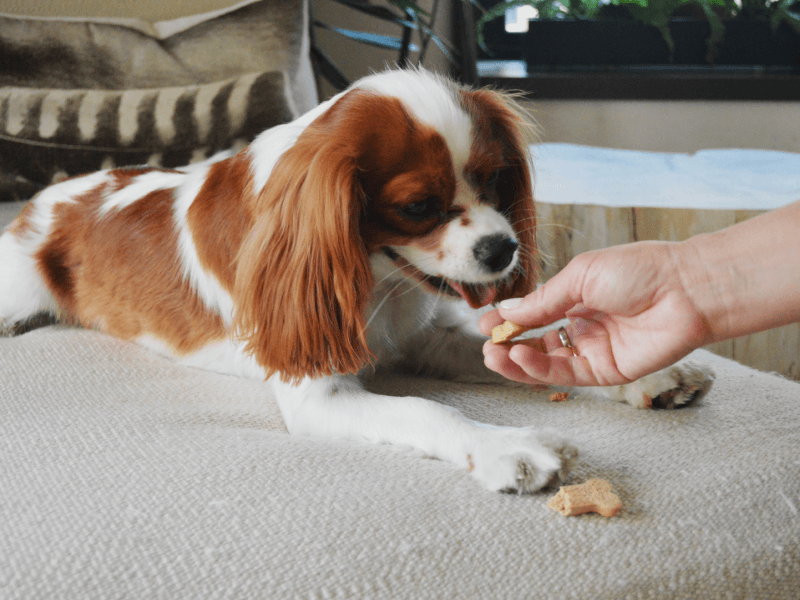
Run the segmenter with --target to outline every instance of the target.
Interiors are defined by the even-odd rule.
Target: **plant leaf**
[[[663,38],[667,44],[670,56],[673,54],[675,45],[674,41],[669,30],[669,18],[678,7],[682,4],[684,0],[662,0],[658,2],[649,2],[646,0],[611,0],[613,4],[621,5],[625,5],[628,9],[632,16],[643,23],[655,26],[661,33]]]
[[[778,4],[770,19],[773,31],[777,29],[781,23],[785,23],[791,27],[797,32],[800,33],[800,14],[791,11],[790,8],[794,5],[794,0],[781,0]]]
[[[788,8],[781,11],[782,21],[786,23],[793,28],[796,32],[800,33],[800,14],[789,11]]]

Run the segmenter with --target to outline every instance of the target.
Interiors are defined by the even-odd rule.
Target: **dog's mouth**
[[[383,251],[405,275],[417,281],[430,292],[455,297],[463,298],[474,309],[480,308],[493,302],[497,295],[497,282],[492,282],[483,284],[454,281],[440,276],[430,275],[421,271],[390,248],[384,246]]]

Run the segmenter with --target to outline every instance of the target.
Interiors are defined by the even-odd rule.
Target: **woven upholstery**
[[[711,393],[695,406],[672,412],[643,411],[574,394],[564,403],[548,403],[547,394],[516,387],[458,384],[391,375],[371,384],[381,393],[421,395],[456,407],[470,417],[499,425],[547,425],[571,435],[583,453],[568,484],[599,476],[609,481],[625,503],[613,520],[594,515],[566,518],[545,507],[554,490],[523,497],[485,492],[464,470],[388,447],[288,436],[268,388],[259,382],[185,368],[137,346],[91,331],[52,325],[0,342],[0,597],[10,600],[51,599],[379,598],[640,599],[795,599],[800,586],[800,384],[698,350],[691,358],[711,365],[718,376]],[[6,205],[1,219],[7,220],[18,207]]]

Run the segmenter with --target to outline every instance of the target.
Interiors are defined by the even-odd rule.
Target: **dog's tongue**
[[[497,291],[494,284],[486,285],[473,285],[460,283],[450,281],[449,285],[467,301],[470,306],[474,309],[480,308],[489,304],[494,301]]]

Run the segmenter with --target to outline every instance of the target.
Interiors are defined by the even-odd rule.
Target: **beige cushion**
[[[487,493],[463,470],[388,447],[288,436],[275,403],[264,384],[181,367],[137,346],[98,333],[55,326],[0,340],[0,546],[3,598],[283,598],[687,598],[715,600],[728,597],[790,600],[800,587],[800,385],[699,351],[692,358],[713,365],[719,378],[708,396],[699,405],[673,412],[646,412],[618,404],[573,396],[564,403],[548,403],[546,394],[496,386],[462,385],[397,376],[383,379],[376,388],[390,394],[418,394],[459,408],[468,416],[497,424],[553,426],[573,436],[584,454],[569,483],[599,477],[610,481],[625,505],[619,517],[564,517],[545,506],[554,491],[522,496]]]

